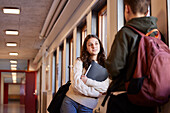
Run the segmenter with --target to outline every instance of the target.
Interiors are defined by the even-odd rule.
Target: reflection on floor
[[[3,104],[5,105],[0,104],[0,113],[25,113],[25,105],[21,105],[18,101],[13,101],[11,102],[7,103],[9,104]]]

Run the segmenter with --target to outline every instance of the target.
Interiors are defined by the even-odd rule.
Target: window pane
[[[105,7],[99,12],[98,16],[99,15],[98,19],[99,17],[99,38],[101,41],[103,45],[106,55],[107,55],[107,8]]]

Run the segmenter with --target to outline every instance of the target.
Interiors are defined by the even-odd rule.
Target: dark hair
[[[148,10],[148,8],[150,5],[151,0],[124,0],[124,4],[127,5],[129,5],[130,6],[133,13],[135,14],[139,12],[139,13],[146,14]]]
[[[87,35],[84,41],[84,43],[82,47],[81,52],[80,59],[81,59],[83,63],[83,67],[87,70],[89,66],[90,65],[92,60],[90,56],[91,56],[89,52],[87,50],[87,41],[91,38],[96,38],[99,42],[100,46],[100,50],[98,54],[97,59],[98,63],[104,67],[105,59],[106,59],[105,56],[104,49],[102,44],[98,37],[95,35],[89,34],[91,35]]]

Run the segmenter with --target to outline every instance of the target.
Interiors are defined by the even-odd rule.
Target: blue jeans
[[[93,109],[91,109],[80,104],[76,102],[70,98],[66,96],[65,97],[63,101],[60,109],[60,113],[93,113]]]

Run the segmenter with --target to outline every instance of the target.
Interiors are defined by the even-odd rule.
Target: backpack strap
[[[144,36],[146,35],[135,28],[129,25],[126,26],[132,29],[142,36]]]
[[[109,86],[107,90],[105,98],[104,97],[102,104],[100,105],[104,107],[105,104],[108,98],[111,94],[111,92],[114,92],[116,87],[118,87],[118,86],[122,79],[120,78],[116,78],[119,79],[115,82],[112,81]]]
[[[107,92],[105,97],[101,105],[101,106],[105,107],[104,106],[107,100],[111,93],[112,92]]]
[[[155,38],[161,39],[161,35],[158,29],[154,29],[147,33],[146,35],[135,28],[129,25],[126,25],[131,28],[141,35],[142,36],[148,36],[154,32],[158,32],[157,33],[155,36]]]

